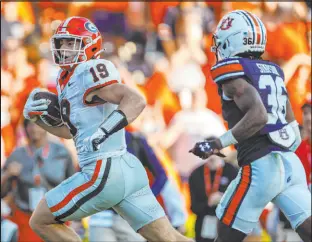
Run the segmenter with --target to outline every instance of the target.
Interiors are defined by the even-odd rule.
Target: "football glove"
[[[208,140],[210,141],[198,142],[195,145],[189,152],[203,159],[207,159],[210,156],[214,154],[215,155],[217,155],[221,157],[225,157],[225,155],[223,155],[218,149],[215,140]]]
[[[89,137],[84,139],[83,142],[83,146],[81,151],[84,152],[90,152],[99,150],[101,145],[106,139],[107,137],[105,133],[99,128],[94,134]]]
[[[48,106],[49,102],[47,99],[44,99],[34,100],[34,95],[42,90],[38,89],[40,88],[35,88],[30,94],[27,100],[23,110],[23,117],[34,122],[38,119],[38,116],[42,115],[46,115],[47,113]]]

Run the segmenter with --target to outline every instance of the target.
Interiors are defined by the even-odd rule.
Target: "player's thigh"
[[[247,234],[251,233],[253,229],[257,226],[259,218],[265,206],[278,194],[280,185],[280,166],[282,165],[273,154],[269,154],[255,161],[248,165],[241,167],[237,176],[230,184],[222,198],[216,210],[217,216],[222,223],[229,227]]]
[[[135,231],[136,231],[145,225],[165,215],[163,208],[160,205],[153,194],[150,188],[146,172],[140,161],[134,156],[128,153],[124,155],[120,161],[120,166],[125,178],[125,194],[124,198],[120,203],[113,207],[115,211],[119,213],[130,225]]]
[[[301,184],[305,186],[309,186],[307,184],[305,172],[303,165],[299,158],[295,153],[291,152],[282,152],[284,153],[280,153],[281,158],[282,158],[285,165],[285,176],[286,182],[285,187],[287,187],[291,185],[297,185]]]
[[[165,216],[165,212],[156,199],[148,185],[134,193],[123,199],[120,203],[113,207],[115,211],[123,217],[135,231],[137,231],[144,226],[152,222],[161,217]]]
[[[120,170],[122,171],[125,181],[125,192],[124,197],[127,197],[132,194],[138,191],[149,184],[149,182],[145,168],[143,166],[141,161],[135,156],[128,152],[121,157],[121,158],[119,162],[120,164]]]
[[[280,208],[287,218],[291,224],[292,228],[295,229],[309,217],[311,216],[311,193],[307,185],[305,173],[304,169],[300,160],[295,153],[288,152],[280,155],[284,161],[285,165],[285,185],[283,191],[274,198],[273,202]]]
[[[114,158],[110,158],[99,160],[82,168],[82,171],[75,174],[71,177],[67,179],[53,189],[46,193],[45,197],[50,210],[55,217],[55,221],[64,221],[77,220],[93,214],[111,207],[122,200],[124,192],[124,183],[122,175],[119,170],[118,161],[120,158],[116,157]]]
[[[29,222],[31,227],[35,226],[36,225],[47,225],[57,223],[57,222],[55,219],[55,217],[51,212],[48,206],[47,202],[45,198],[42,198],[38,204],[34,212],[33,212]]]

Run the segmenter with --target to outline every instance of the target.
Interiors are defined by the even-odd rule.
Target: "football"
[[[42,122],[49,126],[59,126],[63,123],[62,122],[60,111],[60,107],[58,101],[58,96],[51,92],[46,91],[42,91],[37,93],[34,95],[34,100],[45,99],[49,100],[48,108],[47,112],[49,113],[46,115],[41,115],[39,116]]]

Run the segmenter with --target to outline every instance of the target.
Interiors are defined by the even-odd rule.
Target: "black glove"
[[[221,153],[220,152],[218,146],[215,139],[211,140],[209,140],[202,142],[197,142],[195,145],[189,152],[203,159],[207,159],[210,156],[214,154],[220,156],[220,157],[224,157],[226,156]]]

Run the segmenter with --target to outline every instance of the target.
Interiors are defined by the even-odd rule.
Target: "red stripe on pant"
[[[242,168],[242,176],[234,195],[233,195],[231,200],[226,209],[225,210],[223,217],[221,220],[225,225],[231,226],[234,221],[237,212],[247,192],[251,182],[251,167],[252,166],[248,165]]]
[[[69,193],[62,201],[50,208],[51,212],[55,212],[66,206],[76,195],[82,192],[92,186],[98,178],[102,163],[102,160],[98,160],[100,161],[97,161],[94,173],[90,181],[76,188]]]

